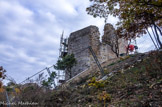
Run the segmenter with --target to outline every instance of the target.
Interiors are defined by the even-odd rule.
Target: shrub
[[[96,89],[104,87],[104,82],[102,81],[97,81],[95,77],[93,77],[90,81],[88,85],[88,86],[92,86],[98,88]]]
[[[110,101],[111,99],[110,93],[109,95],[106,91],[101,91],[103,92],[98,95],[98,99],[101,101],[104,101],[104,107],[105,107],[105,105],[106,101]]]

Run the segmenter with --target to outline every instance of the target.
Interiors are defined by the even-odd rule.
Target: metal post
[[[100,71],[102,76],[104,76],[104,71],[99,61],[98,60],[98,59],[91,46],[88,47],[97,65]]]
[[[6,96],[7,100],[7,107],[10,107],[10,101],[9,100],[7,91],[5,91]]]
[[[59,59],[61,57],[62,49],[62,45],[64,32],[63,30],[60,40],[60,44],[59,55]]]

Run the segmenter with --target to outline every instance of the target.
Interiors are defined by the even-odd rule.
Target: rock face
[[[101,63],[110,59],[115,58],[116,58],[116,56],[111,49],[110,45],[107,44],[107,41],[112,41],[116,35],[115,32],[115,30],[111,24],[106,24],[104,30],[104,35],[102,38],[102,44],[100,41],[100,36],[99,29],[95,26],[89,26],[83,29],[77,31],[70,34],[68,41],[68,54],[74,54],[77,61],[77,65],[72,68],[72,77],[83,71],[87,69],[93,65],[95,64],[95,62],[88,48],[86,47],[91,46],[94,51],[100,62]],[[123,40],[125,39],[120,39],[119,42],[120,53],[126,53],[125,46],[127,45],[127,41]],[[65,78],[66,80],[70,78],[69,77],[66,73]]]

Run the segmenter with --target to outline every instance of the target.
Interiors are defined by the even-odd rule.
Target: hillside
[[[160,107],[162,104],[162,100],[161,96],[162,92],[162,52],[153,51],[148,53],[131,55],[123,57],[118,60],[109,64],[104,63],[104,68],[105,76],[101,78],[100,72],[96,69],[92,69],[94,70],[90,75],[80,78],[80,81],[72,81],[66,85],[64,84],[60,86],[53,90],[46,89],[35,84],[29,84],[24,88],[20,88],[20,92],[13,97],[13,93],[9,93],[12,97],[12,102],[20,102],[18,101],[27,102],[36,102],[39,106],[46,107],[103,107]],[[5,102],[5,96],[4,99]],[[23,86],[18,86],[21,87]]]
[[[98,81],[99,75],[99,70],[87,77],[81,79],[83,80],[77,83],[73,82],[70,86],[65,88],[54,90],[48,99],[45,100],[46,105],[48,105],[60,107],[77,107],[75,106],[82,107],[104,107],[102,106],[109,107],[160,107],[162,104],[161,96],[162,88],[162,52],[149,52],[151,53],[144,54],[140,54],[127,56],[116,62],[108,65],[104,67],[105,71],[105,73],[109,76],[104,80]]]

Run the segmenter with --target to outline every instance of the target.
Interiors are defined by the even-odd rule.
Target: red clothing
[[[128,48],[129,51],[133,51],[134,49],[134,45],[129,45]]]

